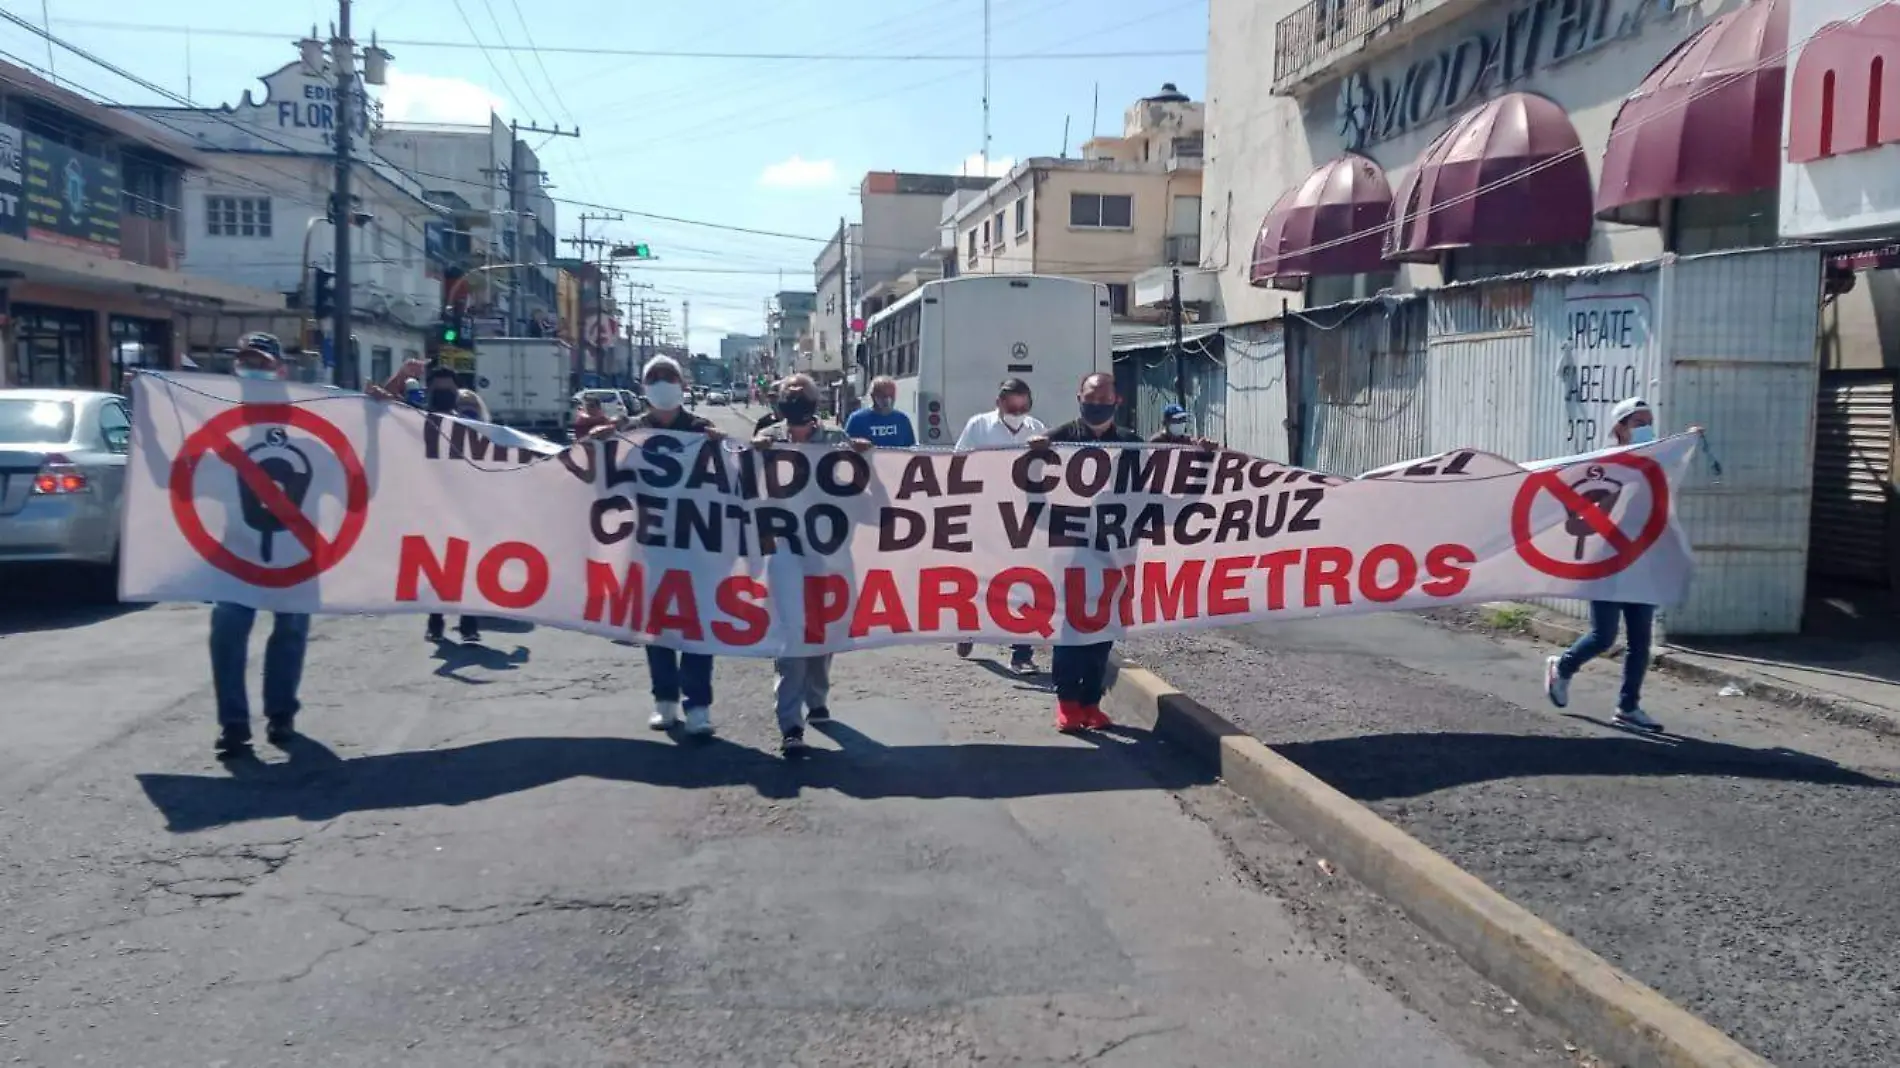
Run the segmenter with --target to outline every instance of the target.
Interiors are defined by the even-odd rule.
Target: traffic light
[[[643,243],[636,243],[629,245],[615,245],[611,251],[611,257],[618,259],[653,259],[649,244]]]
[[[463,347],[464,333],[460,314],[456,306],[445,306],[442,312],[439,331],[439,340],[442,345],[452,347]]]
[[[335,313],[335,292],[334,285],[335,277],[333,272],[320,268],[313,268],[313,313],[315,318],[319,320],[330,318]]]

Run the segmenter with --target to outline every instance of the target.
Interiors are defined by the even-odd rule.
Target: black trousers
[[[479,636],[479,617],[469,616],[463,616],[458,619],[457,629],[460,634],[466,636]],[[438,633],[443,629],[445,621],[443,614],[429,614],[427,626],[430,633]]]
[[[1051,673],[1058,700],[1078,703],[1089,706],[1099,705],[1104,693],[1106,673],[1113,647],[1113,641],[1082,645],[1057,646],[1053,649]]]

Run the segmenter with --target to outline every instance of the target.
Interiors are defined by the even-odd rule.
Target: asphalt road
[[[835,714],[809,761],[789,766],[776,755],[767,661],[720,661],[718,738],[698,744],[648,732],[639,651],[593,637],[498,625],[481,648],[435,647],[421,641],[419,618],[326,618],[315,626],[302,722],[309,738],[229,769],[213,761],[203,607],[171,604],[96,619],[1,612],[0,911],[0,1063],[453,1065],[1006,1064],[1395,1066],[1566,1063],[1557,1040],[1342,880],[1327,876],[1198,771],[1136,731],[1084,740],[1053,733],[1044,688],[932,647],[841,656]],[[1388,967],[1366,971],[1339,950],[1349,931]],[[1301,881],[1284,899],[1270,878]]]
[[[1785,1068],[1900,1065],[1900,745],[1892,739],[1652,672],[1644,706],[1671,730],[1667,738],[1643,737],[1611,726],[1619,665],[1599,661],[1576,678],[1567,714],[1551,707],[1542,693],[1542,645],[1446,628],[1409,615],[1389,615],[1144,638],[1124,650],[1335,786],[1360,800],[1627,971]]]

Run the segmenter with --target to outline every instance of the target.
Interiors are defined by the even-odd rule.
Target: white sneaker
[[[1664,730],[1664,726],[1639,708],[1618,711],[1615,717],[1616,722],[1639,729],[1659,733]]]
[[[659,731],[669,730],[678,725],[680,721],[680,704],[675,701],[656,701],[656,710],[649,720],[649,727],[654,730]]]
[[[685,709],[684,732],[689,735],[702,736],[713,734],[714,726],[711,720],[709,707],[703,706],[690,706]]]
[[[1559,708],[1568,707],[1570,680],[1561,675],[1561,658],[1557,656],[1549,656],[1546,661],[1544,684],[1546,693],[1553,705]]]

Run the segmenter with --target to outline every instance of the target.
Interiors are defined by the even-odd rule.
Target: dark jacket
[[[631,428],[645,428],[683,432],[703,433],[714,428],[714,424],[709,420],[685,409],[678,410],[676,421],[670,424],[662,424],[656,421],[654,410],[650,409],[631,422]]]
[[[1104,433],[1098,434],[1078,419],[1053,428],[1045,435],[1051,443],[1143,443],[1143,438],[1117,424],[1109,426]]]
[[[1157,433],[1148,439],[1148,443],[1163,444],[1195,444],[1195,439],[1185,435],[1175,435],[1164,430]]]
[[[769,411],[755,422],[754,430],[755,434],[762,432],[767,428],[782,421],[781,417],[775,412]]]

